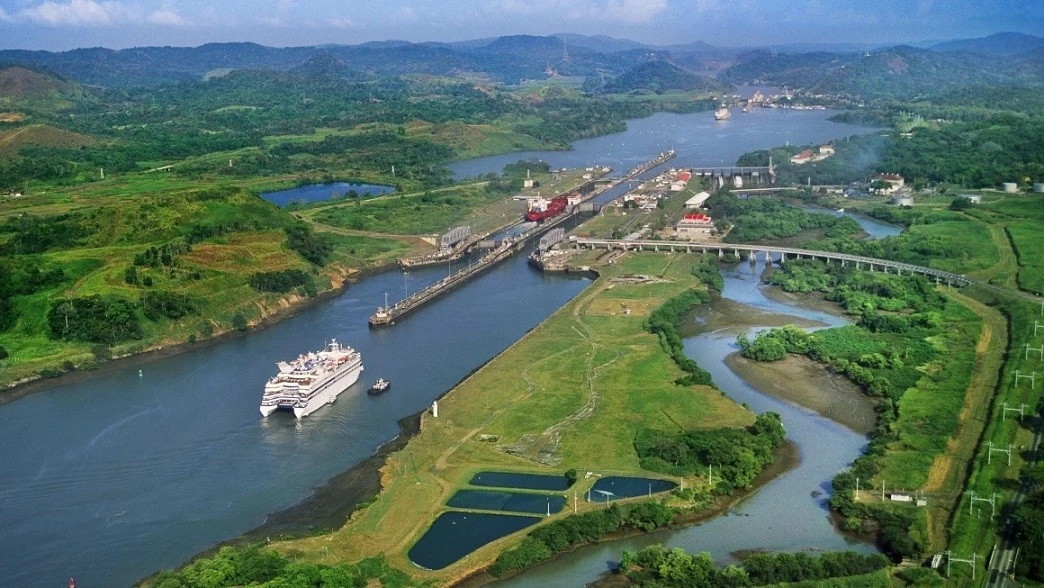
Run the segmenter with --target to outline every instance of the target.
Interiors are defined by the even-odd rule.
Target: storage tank
[[[1013,182],[1007,182],[1002,184],[1004,192],[1011,193],[1015,193],[1018,191],[1018,187],[1017,183]]]
[[[1044,193],[1044,182],[1037,182],[1033,184],[1033,192],[1038,193]]]

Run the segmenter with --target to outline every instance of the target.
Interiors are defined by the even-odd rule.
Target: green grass
[[[482,186],[471,185],[429,194],[404,195],[339,204],[324,208],[313,216],[315,220],[322,223],[343,228],[389,234],[416,235],[429,235],[445,229],[459,222],[473,209],[506,198],[505,194],[491,193]]]
[[[1044,236],[1041,232],[1041,222],[1036,220],[1013,221],[1007,225],[1006,230],[1016,250],[1019,269],[1017,275],[1017,282],[1020,289],[1039,294],[1044,296]]]
[[[965,307],[951,302],[943,312],[944,332],[932,340],[939,352],[931,362],[918,368],[923,375],[914,386],[908,389],[899,402],[899,416],[893,427],[899,438],[880,461],[881,469],[878,478],[886,482],[888,486],[909,489],[921,488],[926,481],[932,464],[936,457],[946,452],[949,440],[958,433],[959,417],[975,364],[975,351],[982,325],[982,320]]]
[[[744,426],[754,421],[751,413],[709,387],[680,387],[673,382],[683,374],[644,326],[645,317],[668,298],[699,284],[690,271],[699,258],[651,253],[629,255],[617,264],[603,268],[604,276],[564,307],[441,399],[439,419],[425,418],[421,433],[390,458],[384,469],[384,489],[374,502],[335,534],[279,544],[279,550],[301,552],[305,561],[347,561],[385,552],[394,567],[411,568],[406,552],[442,509],[447,498],[477,471],[488,469],[550,473],[572,468],[585,471],[641,474],[633,444],[636,432],[643,426],[663,429]],[[481,548],[454,565],[437,572],[414,571],[418,579],[451,582],[492,561],[504,546],[518,539],[506,538]],[[664,276],[666,283],[623,287],[610,281],[611,276],[635,273]],[[550,468],[536,460],[544,452],[549,452],[557,464]],[[479,434],[499,436],[496,444],[476,441]],[[517,444],[515,455],[496,449],[503,444]],[[594,481],[582,479],[577,488],[581,493]],[[624,314],[619,302],[626,301],[633,313]]]

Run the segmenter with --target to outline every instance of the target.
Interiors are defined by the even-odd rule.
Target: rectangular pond
[[[560,512],[565,504],[564,496],[500,491],[474,490],[460,490],[450,498],[447,503],[448,507],[524,513],[543,514],[552,514]]]
[[[355,197],[383,195],[395,191],[393,186],[348,182],[332,182],[334,183],[312,184],[297,187],[292,189],[262,193],[261,197],[267,201],[282,207],[295,203],[301,204],[321,201],[337,197],[350,197],[354,193]]]
[[[540,490],[559,491],[568,489],[571,485],[564,475],[529,474],[505,472],[493,472],[486,471],[476,474],[468,484],[476,486],[523,489],[530,490]]]
[[[539,522],[541,517],[494,514],[482,514],[459,512],[446,512],[439,516],[425,534],[408,552],[409,560],[424,568],[435,570],[444,568],[486,544]]]
[[[651,495],[672,490],[678,485],[670,480],[637,477],[617,476],[608,476],[598,480],[588,493],[587,500],[598,502]]]

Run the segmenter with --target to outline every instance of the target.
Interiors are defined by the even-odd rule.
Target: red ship
[[[558,215],[564,211],[568,205],[568,196],[562,195],[552,199],[544,210],[530,209],[525,216],[526,220],[532,222],[540,222]]]

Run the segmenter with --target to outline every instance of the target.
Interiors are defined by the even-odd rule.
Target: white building
[[[709,199],[710,195],[708,192],[703,191],[696,194],[685,202],[685,209],[696,209],[702,207],[705,202]]]

